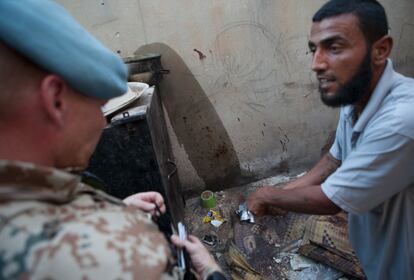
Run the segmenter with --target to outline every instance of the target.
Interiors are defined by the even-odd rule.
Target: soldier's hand
[[[174,235],[171,238],[172,243],[176,246],[180,248],[185,247],[189,255],[194,268],[201,278],[207,274],[211,273],[215,271],[222,271],[212,256],[207,249],[201,242],[198,238],[192,235],[189,235],[187,240],[181,240],[178,236]]]
[[[123,200],[125,204],[135,206],[141,210],[145,212],[150,213],[153,215],[159,214],[157,213],[155,204],[158,206],[162,214],[165,213],[166,209],[165,203],[163,198],[161,194],[157,192],[142,192],[144,193],[139,193],[132,195],[128,197]]]

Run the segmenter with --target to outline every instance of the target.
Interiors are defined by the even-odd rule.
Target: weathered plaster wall
[[[161,86],[162,97],[168,117],[167,121],[182,184],[186,190],[198,190],[205,187],[216,188],[283,172],[307,168],[319,158],[321,149],[329,135],[336,127],[337,111],[327,108],[321,104],[313,75],[310,70],[310,56],[307,51],[307,42],[312,14],[326,1],[280,0],[265,0],[257,1],[241,0],[211,1],[195,0],[58,0],[89,30],[110,48],[124,57],[145,52],[161,52],[163,67],[171,70],[171,74],[166,76]],[[414,5],[413,0],[381,0],[388,11],[393,35],[395,39],[394,59],[398,69],[406,74],[414,76],[414,20],[412,16]]]

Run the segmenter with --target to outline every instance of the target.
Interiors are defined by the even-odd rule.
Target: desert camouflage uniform
[[[156,226],[146,214],[134,207],[127,207],[119,200],[81,183],[79,177],[56,169],[41,167],[26,163],[4,161],[0,160],[0,279],[169,279],[178,277],[167,272],[171,259],[171,254],[167,242]]]

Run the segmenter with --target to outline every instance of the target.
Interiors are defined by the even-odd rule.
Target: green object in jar
[[[216,205],[216,199],[213,192],[208,190],[207,190],[203,192],[202,192],[200,197],[201,199],[201,204],[203,208],[209,208],[207,209],[214,208]]]

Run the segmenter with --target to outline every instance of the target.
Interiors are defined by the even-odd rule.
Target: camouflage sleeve
[[[180,277],[166,272],[171,260],[171,254],[167,243],[162,234],[147,215],[132,207],[124,207],[105,201],[95,201],[90,195],[82,195],[73,201],[63,205],[57,205],[34,201],[11,202],[0,205],[0,279],[122,279],[176,279]]]

